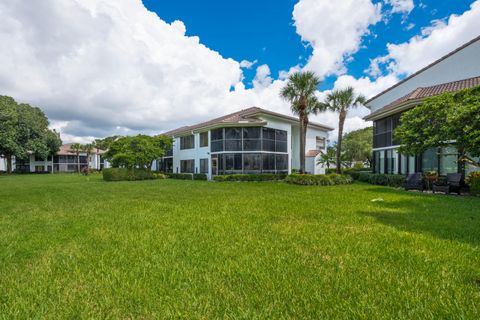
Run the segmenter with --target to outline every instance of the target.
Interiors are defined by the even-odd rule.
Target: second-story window
[[[200,147],[208,147],[208,132],[203,132],[201,133],[200,134]]]
[[[194,135],[188,135],[190,136],[185,136],[180,138],[180,148],[181,150],[188,149],[193,149],[195,145],[194,142]]]
[[[325,138],[322,138],[317,136],[316,139],[316,150],[323,150],[325,147]]]

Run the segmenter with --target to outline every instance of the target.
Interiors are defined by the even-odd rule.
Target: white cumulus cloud
[[[391,6],[392,7],[391,12],[392,13],[400,13],[409,14],[414,8],[414,1],[412,0],[385,0],[385,3]]]
[[[430,25],[422,29],[421,34],[413,37],[408,41],[398,44],[387,44],[388,54],[372,60],[371,71],[374,73],[378,71],[379,65],[386,65],[388,70],[393,73],[399,75],[408,75],[415,72],[472,39],[480,34],[480,0],[471,3],[471,8],[460,15],[452,15],[444,20],[433,20]]]
[[[313,52],[306,67],[308,69],[316,72],[321,77],[331,74],[340,74],[345,72],[344,63],[347,58],[360,49],[362,37],[369,33],[369,27],[381,21],[381,5],[372,3],[370,0],[344,0],[340,1],[320,0],[301,0],[294,6],[293,16],[295,23],[297,33],[301,36],[302,40],[311,45]]]

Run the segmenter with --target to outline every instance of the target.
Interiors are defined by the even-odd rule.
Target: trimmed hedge
[[[320,185],[324,186],[333,185],[349,184],[353,182],[353,179],[348,175],[341,175],[333,173],[325,175],[301,174],[292,174],[288,176],[285,180],[287,183],[301,185]]]
[[[207,180],[207,174],[203,173],[196,173],[198,174],[193,174],[193,180]]]
[[[156,179],[155,174],[150,171],[145,170],[141,169],[116,168],[106,168],[102,170],[103,178],[106,181],[128,181],[143,180]]]
[[[193,174],[189,173],[167,173],[166,175],[167,177],[172,179],[187,180],[193,180]]]
[[[203,173],[198,173],[194,174],[190,173],[167,173],[166,175],[167,177],[172,179],[187,180],[207,180],[207,174]]]
[[[283,174],[261,173],[263,174],[240,174],[222,175],[214,176],[214,181],[220,182],[229,181],[277,181],[284,180],[287,175],[285,174],[284,174]]]
[[[364,182],[376,185],[395,187],[405,187],[405,179],[406,179],[404,175],[386,174],[380,174],[368,172],[360,172],[358,175],[358,181]]]

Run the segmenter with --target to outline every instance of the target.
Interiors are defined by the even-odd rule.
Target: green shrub
[[[197,174],[193,174],[193,180],[207,180],[207,174],[203,173],[195,173]]]
[[[292,174],[288,176],[285,180],[287,183],[301,185],[320,185],[325,186],[332,185],[345,184],[349,184],[353,182],[353,179],[348,175],[342,175],[333,173],[325,175],[301,174]]]
[[[370,168],[347,168],[343,170],[343,173],[346,174],[350,175],[354,180],[359,180],[360,173],[363,172],[367,172],[369,173],[373,170]]]
[[[107,168],[102,170],[103,178],[106,181],[130,181],[141,180],[156,179],[155,174],[150,171],[145,170],[141,169],[116,168]]]
[[[154,175],[156,178],[157,179],[165,179],[168,177],[164,174],[162,173],[154,173]]]
[[[329,174],[336,173],[336,168],[326,168],[325,170],[325,174]]]
[[[173,179],[188,180],[193,180],[193,174],[191,173],[168,173],[165,175],[169,178]]]
[[[474,171],[476,172],[471,172],[468,176],[466,180],[466,183],[469,185],[470,189],[470,193],[473,195],[480,195],[480,171]]]
[[[376,185],[395,187],[403,187],[405,184],[405,175],[385,174],[380,174],[368,172],[359,172],[358,177],[358,181],[364,182]]]
[[[218,175],[214,177],[214,181],[220,182],[227,181],[257,181],[255,182],[262,181],[275,181],[284,180],[287,175],[285,174],[262,173],[260,174],[240,174],[222,175]]]

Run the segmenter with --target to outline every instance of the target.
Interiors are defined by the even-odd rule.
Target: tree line
[[[49,122],[43,111],[36,107],[23,103],[17,103],[13,98],[6,96],[0,96],[0,156],[4,157],[7,161],[7,172],[12,174],[12,160],[14,156],[17,159],[28,159],[30,155],[34,155],[44,159],[54,155],[59,149],[62,144],[59,133],[48,128]]]

